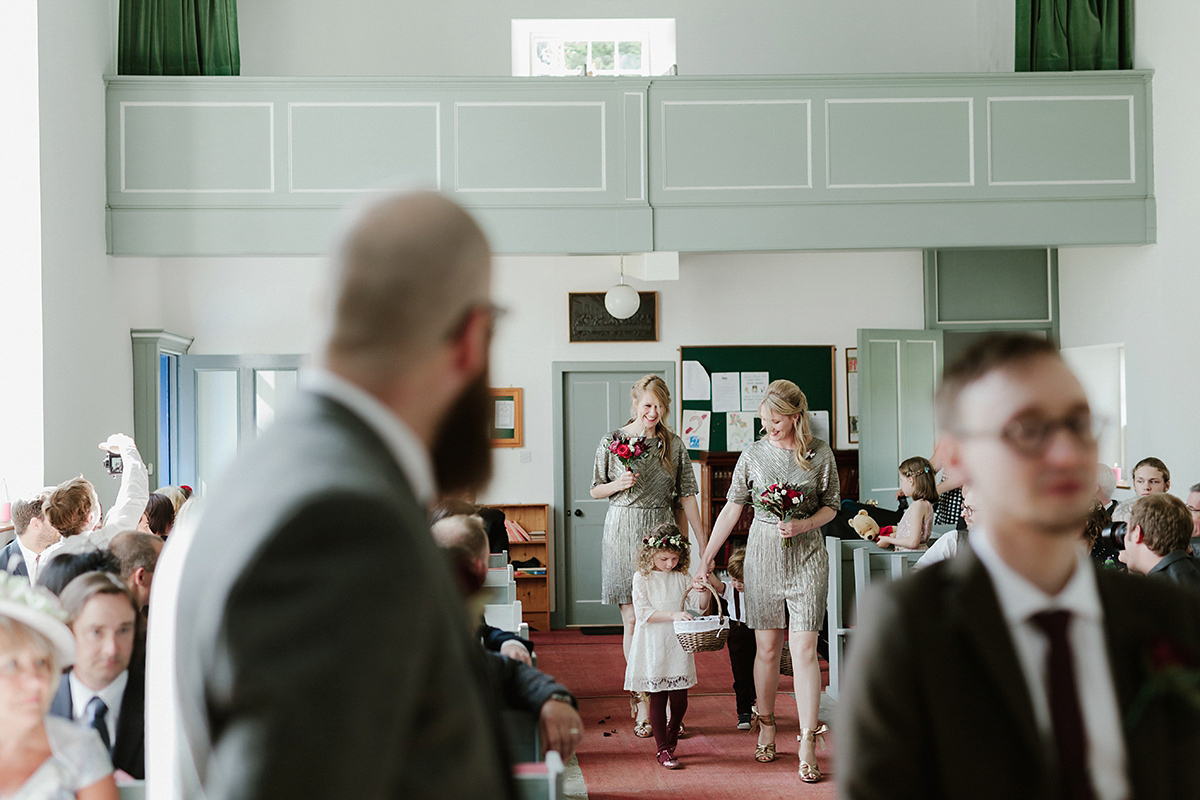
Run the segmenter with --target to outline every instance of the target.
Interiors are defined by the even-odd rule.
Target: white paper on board
[[[741,411],[740,372],[713,372],[712,377],[712,411],[718,413],[722,412]]]
[[[513,429],[515,426],[515,401],[511,400],[497,400],[495,403],[495,413],[494,428],[501,430]]]
[[[756,413],[764,400],[770,380],[768,371],[743,371],[741,375],[741,411],[746,412]]]
[[[748,448],[754,442],[754,424],[755,414],[748,412],[739,411],[726,413],[726,440],[727,450],[733,452],[739,452]]]
[[[682,401],[708,401],[711,397],[711,384],[708,372],[699,361],[685,360],[682,365]]]
[[[710,432],[712,412],[706,410],[690,409],[684,408],[682,415],[682,428],[681,433],[686,449],[706,451],[710,449]]]
[[[808,411],[810,427],[813,437],[823,440],[833,448],[833,444],[830,440],[830,421],[829,412],[825,410]]]

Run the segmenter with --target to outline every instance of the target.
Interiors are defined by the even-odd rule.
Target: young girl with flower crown
[[[910,551],[925,548],[931,534],[934,515],[933,502],[938,499],[937,485],[934,471],[928,460],[920,456],[906,459],[899,467],[900,492],[913,500],[894,529],[883,528],[876,543],[881,547],[894,547],[898,550]]]
[[[690,614],[681,610],[684,598],[690,587],[688,542],[674,523],[662,523],[653,528],[643,539],[632,581],[632,596],[636,622],[628,657],[624,688],[629,691],[649,693],[649,719],[656,745],[658,762],[669,770],[682,766],[674,755],[679,732],[688,703],[687,690],[697,682],[694,658],[682,648],[674,632],[673,621],[693,619]],[[668,703],[672,719],[666,720]]]

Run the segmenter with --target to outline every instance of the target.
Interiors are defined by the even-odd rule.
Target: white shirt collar
[[[37,577],[46,555],[45,551],[41,554],[36,553],[26,547],[18,535],[16,540],[25,562],[26,568],[31,585],[36,584]]]
[[[1010,624],[1027,622],[1032,615],[1045,610],[1067,610],[1079,617],[1098,621],[1102,620],[1102,610],[1094,572],[1090,566],[1088,557],[1081,548],[1077,555],[1076,567],[1064,588],[1056,595],[1047,594],[1007,564],[996,551],[987,530],[981,526],[972,530],[969,542],[991,577],[1002,611]]]
[[[358,417],[381,438],[408,479],[419,503],[425,506],[435,498],[436,488],[431,460],[427,450],[408,425],[374,397],[360,387],[325,369],[311,368],[302,373],[302,386],[307,390],[342,404]]]
[[[109,730],[109,742],[115,745],[115,737],[120,709],[129,674],[127,668],[107,686],[98,691],[94,691],[83,684],[72,669],[67,678],[70,682],[72,705],[72,718],[77,721],[86,719],[86,707],[93,697],[98,697],[107,705],[106,724]]]

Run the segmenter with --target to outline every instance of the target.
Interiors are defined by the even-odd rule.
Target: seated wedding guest
[[[177,509],[171,498],[158,492],[149,494],[145,509],[137,523],[136,530],[140,532],[153,534],[163,539],[167,538],[174,523]]]
[[[170,499],[175,513],[177,514],[183,503],[190,499],[191,495],[190,489],[186,491],[183,487],[171,486],[163,486],[155,490],[155,493],[162,495]]]
[[[134,646],[138,630],[138,613],[133,596],[114,574],[90,572],[76,578],[62,591],[61,602],[67,614],[67,622],[75,638],[75,663],[59,686],[49,713],[95,729],[111,756],[114,767],[137,779],[145,779],[144,760],[145,674],[142,659],[134,659]]]
[[[915,569],[926,567],[939,561],[954,558],[967,541],[971,527],[974,523],[974,508],[971,504],[970,486],[964,485],[961,489],[962,498],[961,517],[965,527],[948,532],[942,534],[918,560],[914,566]]]
[[[118,800],[111,761],[96,731],[47,714],[65,668],[71,665],[75,656],[75,639],[63,621],[66,616],[56,598],[43,589],[31,587],[25,578],[0,573],[0,797],[28,800]]]
[[[1120,554],[1120,559],[1132,571],[1151,576],[1158,576],[1193,589],[1200,589],[1200,560],[1188,553],[1193,527],[1191,515],[1183,501],[1169,494],[1152,494],[1140,498],[1135,502],[1124,539],[1125,547]]]
[[[476,504],[473,500],[462,498],[443,498],[434,508],[430,516],[431,525],[439,520],[449,516],[462,515],[474,515],[482,520],[488,539],[488,548],[490,553],[500,553],[508,550],[508,536],[505,524],[507,515],[501,510]]]
[[[58,541],[60,537],[57,531],[45,520],[43,506],[49,492],[43,491],[26,500],[18,500],[12,504],[12,520],[14,527],[15,539],[0,550],[0,570],[13,575],[26,576],[31,584],[35,584],[42,566],[48,558],[45,554],[46,549]]]
[[[1147,457],[1137,463],[1133,471],[1133,489],[1136,496],[1123,501],[1112,511],[1112,520],[1128,522],[1134,504],[1138,498],[1152,494],[1168,492],[1170,485],[1170,471],[1162,460],[1155,457]]]
[[[84,551],[104,547],[120,532],[134,529],[145,508],[148,496],[148,474],[133,439],[123,434],[114,434],[98,446],[103,450],[121,456],[120,484],[117,497],[107,515],[102,513],[102,507],[94,486],[81,476],[65,482],[52,490],[44,507],[47,519],[63,537],[60,542],[47,548],[46,555]]]
[[[144,613],[148,606],[155,568],[164,543],[163,539],[152,534],[131,531],[120,534],[112,540],[108,548],[120,565],[119,576],[129,589],[135,600],[138,609]]]
[[[46,588],[56,595],[60,595],[65,587],[75,578],[87,572],[99,571],[119,575],[120,566],[115,556],[107,549],[95,549],[82,552],[58,553],[46,563],[39,576],[38,585]]]
[[[511,707],[525,710],[537,717],[544,751],[555,750],[566,760],[570,758],[582,735],[583,723],[576,710],[576,700],[566,688],[524,661],[501,656],[488,652],[487,669],[495,691]],[[487,572],[487,537],[480,519],[471,514],[441,518],[431,528],[435,542],[446,551],[469,609],[472,605],[471,599],[483,586]]]

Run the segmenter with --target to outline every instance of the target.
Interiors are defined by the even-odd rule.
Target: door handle
[[[583,515],[583,511],[577,508],[573,512],[576,517],[582,517]]]

